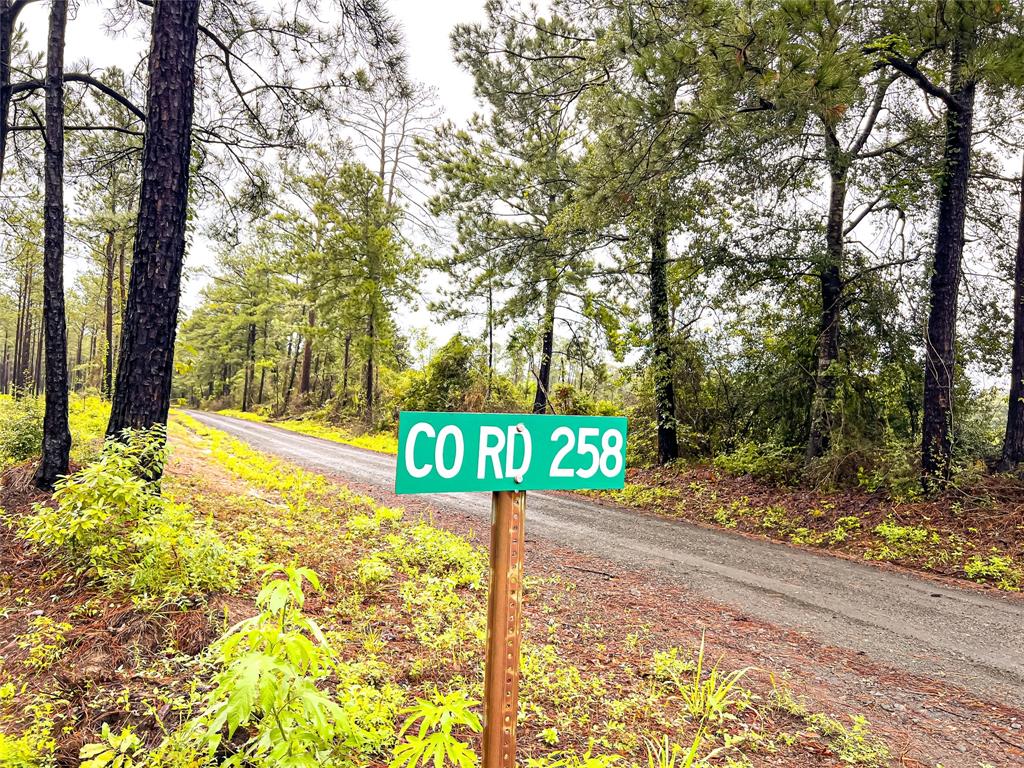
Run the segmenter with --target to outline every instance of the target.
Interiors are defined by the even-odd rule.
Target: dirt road
[[[539,537],[630,569],[651,569],[672,583],[766,621],[802,632],[821,642],[864,654],[872,660],[912,674],[937,678],[965,688],[984,698],[999,698],[1010,705],[1024,704],[1024,599],[954,586],[916,576],[748,537],[621,509],[568,495],[531,492],[527,502],[527,536]],[[260,424],[207,413],[189,411],[198,420],[229,433],[262,450],[311,469],[390,493],[394,483],[395,458]],[[452,494],[424,497],[431,504],[488,519],[491,505],[487,494]]]

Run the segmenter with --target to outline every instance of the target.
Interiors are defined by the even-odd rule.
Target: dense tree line
[[[10,331],[7,327],[0,380],[3,390],[20,397],[30,389],[45,391],[44,438],[35,483],[47,489],[67,470],[71,438],[68,429],[69,356],[64,281],[65,231],[65,117],[70,114],[81,121],[68,130],[141,139],[112,152],[109,141],[84,140],[76,161],[93,169],[84,172],[87,210],[106,238],[84,237],[87,250],[102,251],[104,348],[101,390],[113,399],[107,437],[118,439],[127,428],[145,428],[166,422],[169,406],[180,291],[190,204],[202,191],[202,180],[222,191],[227,167],[240,166],[253,184],[263,170],[250,153],[300,146],[305,140],[295,121],[301,114],[324,117],[336,95],[349,89],[356,78],[345,69],[361,51],[363,61],[401,76],[397,36],[385,11],[372,0],[343,1],[336,9],[340,24],[314,24],[316,8],[302,4],[268,13],[255,3],[146,0],[112,7],[125,16],[148,20],[151,32],[144,83],[129,83],[117,69],[97,75],[64,71],[64,48],[68,11],[65,0],[50,0],[48,45],[43,58],[27,50],[18,17],[31,0],[4,0],[0,6],[0,171],[13,134],[42,134],[19,149],[19,179],[3,179],[10,230],[5,268],[14,285],[12,305],[3,309],[14,317],[13,354],[8,362]],[[115,371],[113,291],[116,251],[123,307]],[[201,147],[198,167],[215,166],[220,173],[191,180],[197,161],[193,141]],[[66,82],[84,83],[90,98],[67,98]],[[145,109],[136,106],[129,91],[131,84],[147,90]],[[42,157],[42,212],[28,203],[38,199],[40,149]],[[42,219],[42,264],[36,260],[39,213]],[[134,226],[129,229],[117,213],[134,210]],[[35,101],[43,91],[45,120],[40,119]],[[74,368],[81,366],[83,320]],[[130,267],[125,265],[127,242],[132,248]],[[111,100],[124,112],[109,114]],[[107,124],[92,119],[106,110]],[[21,221],[33,222],[34,229],[17,227]],[[139,174],[123,178],[134,165]],[[15,192],[29,190],[21,200]]]
[[[1024,18],[1016,4],[971,0],[620,3],[562,0],[541,16],[532,6],[489,0],[482,23],[457,26],[451,35],[455,60],[472,76],[480,110],[463,125],[441,120],[428,88],[408,81],[395,58],[395,33],[382,9],[363,1],[341,6],[346,73],[327,70],[330,34],[298,13],[252,22],[261,12],[243,3],[140,4],[153,25],[145,111],[135,105],[146,84],[116,71],[65,75],[69,138],[80,214],[70,220],[97,262],[68,300],[67,386],[98,388],[114,397],[111,431],[165,421],[170,399],[279,412],[319,409],[374,429],[390,427],[399,407],[478,408],[628,413],[637,456],[663,462],[742,450],[778,456],[818,482],[919,471],[927,488],[941,488],[962,468],[985,457],[1010,470],[1024,458],[1022,255],[1024,208],[1019,202]],[[18,162],[3,184],[25,192],[8,204],[0,388],[21,392],[44,388],[41,346],[60,345],[59,329],[42,321],[53,263],[51,221],[40,213],[39,138],[27,122],[40,88],[52,99],[52,73],[24,51],[25,62],[0,72]],[[172,365],[189,209],[218,209],[208,233],[218,250],[201,303],[184,322]],[[413,329],[408,316],[424,300],[436,319],[462,324],[462,333],[438,350]],[[1008,409],[984,384],[1011,372]],[[0,17],[0,36],[22,4],[7,2]],[[2,59],[19,46],[13,31]]]

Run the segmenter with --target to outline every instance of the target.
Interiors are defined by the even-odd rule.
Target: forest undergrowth
[[[486,593],[486,553],[467,539],[266,455],[180,414],[170,428],[174,453],[157,494],[136,479],[140,465],[163,458],[145,434],[94,457],[50,499],[31,489],[23,463],[4,473],[0,637],[9,638],[0,649],[0,764],[6,766],[107,765],[389,765],[413,768],[439,757],[440,765],[471,766],[477,763]],[[609,634],[596,614],[565,626],[579,586],[561,576],[539,574],[527,580],[520,739],[523,763],[535,768],[624,766],[889,765],[893,751],[856,712],[824,714],[789,690],[770,670],[730,665],[710,634],[689,646],[659,647],[649,627]]]

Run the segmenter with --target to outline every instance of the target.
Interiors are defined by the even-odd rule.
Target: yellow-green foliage
[[[46,616],[37,616],[30,624],[29,631],[17,638],[17,644],[20,649],[28,651],[23,663],[27,668],[37,671],[42,671],[51,667],[63,656],[66,649],[66,633],[72,629],[71,625],[65,622],[58,622]]]
[[[43,410],[41,400],[28,397],[17,400],[7,395],[0,395],[0,470],[39,454],[42,437],[42,422]]]
[[[1011,556],[994,552],[986,557],[975,555],[965,563],[964,570],[968,578],[981,582],[989,582],[994,584],[998,587],[1010,591],[1019,591],[1024,584],[1024,568],[1016,564]]]
[[[229,409],[217,412],[223,415],[255,422],[270,423],[281,428],[319,438],[383,453],[397,454],[397,437],[390,433],[356,434],[343,428],[305,419],[292,419],[269,422],[265,417],[252,413]]]
[[[16,399],[7,395],[0,395],[0,472],[6,467],[36,456],[40,453],[42,437],[43,398],[27,397]],[[71,396],[69,403],[69,420],[72,437],[72,461],[78,464],[85,463],[98,455],[109,416],[109,404],[95,396]]]
[[[827,738],[841,763],[849,765],[879,768],[890,764],[892,755],[885,743],[870,733],[867,720],[863,716],[855,715],[851,717],[851,725],[849,729],[837,720],[823,713],[811,712],[805,704],[797,700],[786,688],[778,687],[773,691],[772,703],[775,707],[804,721],[810,730]]]
[[[888,520],[874,527],[873,532],[882,540],[865,553],[865,558],[881,560],[894,560],[904,558],[924,557],[940,545],[941,539],[938,533],[924,526],[902,525],[892,520]]]
[[[703,635],[695,667],[688,680],[676,682],[678,689],[688,711],[694,720],[702,723],[719,722],[733,715],[733,711],[743,710],[749,703],[749,693],[737,685],[750,668],[723,673],[716,662],[705,674],[705,643]]]
[[[452,731],[457,728],[463,728],[473,732],[480,732],[482,728],[480,717],[472,710],[479,702],[471,700],[461,691],[444,694],[435,691],[431,699],[418,699],[416,706],[406,709],[408,716],[398,735],[402,740],[396,748],[390,768],[417,768],[421,766],[432,766],[438,768],[449,765],[459,768],[474,768],[478,763],[478,757],[468,743],[459,739]]]
[[[640,484],[626,483],[622,489],[617,489],[605,492],[617,503],[632,507],[647,508],[662,505],[673,498],[676,494],[670,489],[654,486],[648,486]]]
[[[69,403],[69,424],[72,435],[72,461],[77,464],[85,464],[99,456],[110,414],[110,403],[94,395],[89,396],[71,396]]]
[[[295,504],[301,503],[298,497],[310,494],[321,494],[327,491],[327,484],[324,478],[267,456],[250,448],[244,443],[231,437],[222,431],[210,428],[193,418],[181,413],[175,413],[174,418],[194,433],[209,441],[211,452],[215,460],[234,474],[257,487],[290,495]]]
[[[109,589],[128,592],[137,598],[157,597],[168,598],[234,588],[244,557],[239,549],[226,545],[207,523],[198,521],[185,506],[174,502],[143,478],[154,466],[162,466],[166,457],[161,431],[131,433],[124,442],[109,442],[98,460],[59,482],[53,497],[55,505],[36,504],[31,515],[17,522],[20,536],[62,559],[72,568],[93,575]]]

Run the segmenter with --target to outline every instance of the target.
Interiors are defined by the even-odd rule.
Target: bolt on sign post
[[[524,550],[525,490],[617,489],[624,487],[627,426],[627,418],[607,417],[473,413],[402,412],[399,418],[399,445],[396,478],[396,494],[491,491],[492,499],[487,637],[484,689],[483,768],[512,768],[515,764],[515,735],[517,722]]]

